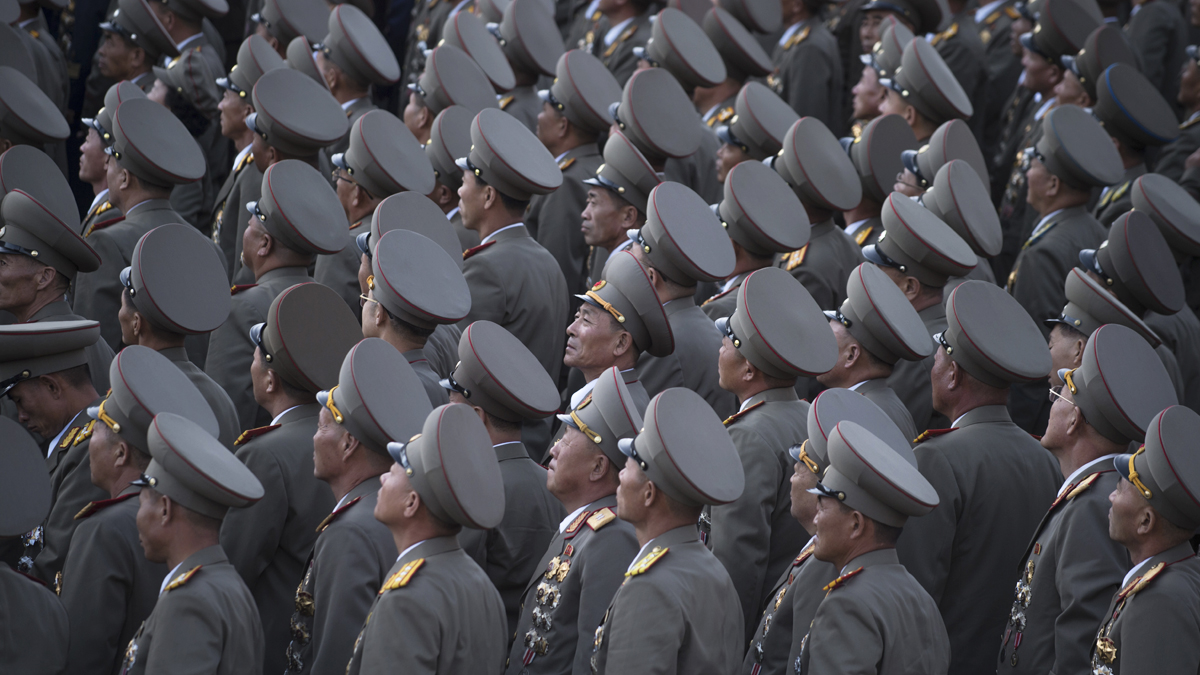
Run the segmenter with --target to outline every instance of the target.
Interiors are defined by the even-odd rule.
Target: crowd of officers
[[[0,671],[27,674],[221,673],[738,674],[1200,673],[1200,413],[1200,49],[1187,45],[1200,3],[968,0],[725,0],[657,5],[647,0],[417,0],[404,49],[392,48],[369,4],[266,0],[246,10],[244,40],[227,61],[212,22],[228,14],[227,0],[117,0],[106,16],[89,86],[100,87],[95,110],[67,110],[67,63],[45,17],[61,22],[76,5],[0,0],[0,632]],[[65,173],[68,144],[78,144],[78,180],[95,198],[81,210]]]

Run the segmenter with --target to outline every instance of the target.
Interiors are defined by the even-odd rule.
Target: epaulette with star
[[[164,592],[168,592],[176,589],[184,585],[200,571],[203,565],[198,565],[177,577],[165,587]]]
[[[856,233],[855,238],[856,245],[860,246],[864,246],[866,242],[874,231],[874,226],[866,226]]]
[[[1157,577],[1162,573],[1166,566],[1164,562],[1159,562],[1143,575],[1137,577],[1129,582],[1118,594],[1118,599],[1124,599],[1133,595],[1139,592],[1145,588]]]
[[[931,46],[936,46],[940,43],[949,40],[957,35],[959,27],[958,23],[953,23],[950,27],[934,36],[934,37],[930,42]]]
[[[793,34],[783,46],[783,50],[786,51],[801,43],[809,37],[811,30],[811,26],[805,26],[803,29]]]
[[[407,563],[387,579],[378,592],[379,595],[389,591],[404,587],[408,584],[419,569],[423,566],[425,559],[420,558]]]
[[[504,97],[499,100],[499,108],[504,111],[515,100],[515,96],[510,95]]]
[[[827,594],[845,585],[852,578],[863,572],[864,568],[860,567],[852,571],[838,577],[823,587]]]
[[[247,430],[241,433],[234,443],[235,447],[239,446],[253,439],[263,435],[282,426],[279,424],[274,424]]]
[[[611,507],[604,507],[591,515],[586,521],[587,526],[595,531],[616,520],[617,516]]]
[[[737,114],[735,110],[732,106],[726,106],[718,111],[708,119],[707,126],[714,127],[719,124],[724,124]]]
[[[784,261],[784,269],[789,272],[803,264],[809,245],[806,245],[785,255],[783,259]]]
[[[930,429],[923,432],[913,441],[919,443],[943,435],[947,434],[955,430],[955,428],[949,428],[945,429]]]
[[[336,509],[325,518],[321,522],[316,529],[317,534],[324,531],[339,515],[361,500],[361,496],[351,500],[339,508]]]
[[[496,243],[497,241],[493,240],[471,248],[470,248],[463,252],[463,259],[464,261],[469,259],[480,252]]]
[[[72,442],[72,447],[76,446],[89,439],[93,432],[95,424],[95,420],[91,420],[84,426],[80,428],[79,432],[75,434],[74,440]]]
[[[570,167],[576,162],[576,158],[572,157],[571,158],[567,158],[558,163],[559,171],[565,171]]]
[[[125,501],[138,495],[137,491],[110,499],[93,501],[84,506],[74,517],[74,520],[82,520],[94,515],[104,509],[114,505]]]
[[[626,577],[633,577],[644,573],[665,556],[670,549],[656,546],[652,551],[640,560],[630,569],[625,574]]]
[[[728,417],[723,421],[723,425],[727,427],[733,424],[750,412],[765,404],[765,401],[760,401]]]

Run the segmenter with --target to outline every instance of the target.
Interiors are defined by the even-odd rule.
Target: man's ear
[[[112,434],[114,443],[113,454],[113,465],[117,467],[132,466],[132,450],[127,443],[116,434]]]
[[[56,280],[57,272],[53,267],[45,266],[40,269],[37,274],[35,279],[38,290],[42,290],[52,287]]]

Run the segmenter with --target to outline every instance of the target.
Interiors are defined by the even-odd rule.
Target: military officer
[[[892,447],[853,421],[838,422],[828,438],[829,467],[813,490],[818,496],[814,556],[838,569],[840,575],[826,586],[828,594],[818,607],[793,668],[802,672],[901,672],[912,667],[926,673],[946,672],[952,650],[935,602],[899,560],[894,546],[909,518],[926,515],[940,503],[936,489]]]
[[[211,332],[221,326],[228,317],[230,306],[226,289],[226,274],[215,246],[189,226],[176,223],[157,227],[143,235],[133,250],[129,266],[122,270],[119,277],[123,288],[118,316],[122,342],[127,345],[143,345],[160,352],[174,363],[202,394],[217,418],[219,430],[217,437],[226,447],[232,449],[241,429],[237,411],[228,393],[190,359],[188,349],[197,341],[206,346]]]
[[[0,203],[0,260],[4,263],[5,273],[0,280],[0,309],[11,313],[17,323],[37,323],[51,321],[77,321],[83,318],[73,313],[65,298],[72,282],[80,272],[95,271],[101,262],[98,254],[76,232],[74,205],[62,190],[66,186],[60,173],[46,155],[30,148],[13,148],[0,156],[0,191],[8,192]],[[86,348],[88,368],[97,390],[108,388],[108,370],[113,354],[106,342],[99,341]]]
[[[1196,61],[1200,50],[1199,45],[1189,45],[1186,52],[1188,56],[1183,65],[1180,76],[1178,100],[1182,107],[1184,121],[1179,127],[1180,131],[1179,138],[1162,149],[1155,161],[1154,168],[1155,173],[1163,175],[1174,181],[1184,182],[1184,175],[1195,175],[1195,170],[1187,166],[1187,159],[1200,148],[1200,127],[1198,123],[1200,116],[1200,89],[1196,86],[1200,78],[1200,61]],[[1194,183],[1194,176],[1191,181],[1187,181],[1190,186]]]
[[[860,247],[876,243],[883,233],[881,214],[882,205],[892,191],[895,178],[903,170],[901,152],[916,150],[917,142],[910,127],[901,116],[893,114],[878,116],[863,126],[857,137],[846,137],[841,140],[862,184],[862,198],[858,205],[842,214],[846,224],[844,232]]]
[[[145,93],[149,93],[155,81],[152,68],[170,58],[178,57],[180,53],[164,25],[152,8],[147,0],[124,0],[118,2],[117,7],[106,21],[98,26],[104,33],[98,52],[96,73],[116,81],[128,80],[137,86]]]
[[[379,339],[367,338],[350,349],[341,365],[337,386],[316,394],[322,408],[314,443],[314,477],[329,484],[337,504],[317,527],[318,536],[296,594],[292,622],[292,640],[287,650],[288,672],[320,672],[341,671],[352,655],[358,633],[398,551],[389,530],[373,516],[380,487],[379,477],[391,463],[386,453],[386,444],[418,433],[431,408],[416,375],[394,348]]]
[[[210,335],[206,372],[229,393],[234,402],[243,429],[257,428],[269,419],[253,398],[250,369],[255,349],[249,328],[263,321],[272,302],[283,289],[311,280],[306,270],[317,254],[338,252],[345,244],[343,229],[347,226],[344,213],[327,179],[300,160],[284,160],[270,166],[263,175],[260,200],[245,205],[252,216],[244,235],[243,262],[255,278],[255,283],[233,286],[230,318]]]
[[[644,226],[630,235],[634,242],[632,253],[648,271],[655,291],[662,300],[675,341],[675,350],[670,354],[662,357],[644,353],[638,360],[638,372],[651,397],[668,388],[682,386],[698,393],[721,415],[734,414],[737,405],[732,394],[720,388],[717,359],[722,339],[721,334],[694,301],[697,282],[723,280],[733,272],[735,260],[731,243],[715,215],[697,194],[677,183],[664,182],[650,192],[647,209],[648,218]]]
[[[947,300],[946,327],[933,337],[937,345],[931,377],[934,406],[953,424],[948,430],[931,430],[920,435],[915,451],[919,471],[933,484],[942,503],[926,517],[910,525],[896,547],[901,560],[933,598],[950,635],[952,672],[975,672],[989,663],[989,655],[966,645],[983,644],[1002,622],[1011,587],[1005,581],[1019,560],[1017,549],[1028,541],[1039,518],[1052,499],[1058,475],[1054,462],[1032,437],[1012,422],[1005,406],[1012,383],[1042,379],[1051,359],[1034,323],[1019,305],[995,285],[970,280],[957,287]],[[987,531],[987,544],[971,541],[969,533]],[[1017,489],[1025,496],[1019,505],[1008,498]]]
[[[442,44],[434,49],[426,60],[424,69],[420,74],[420,79],[408,85],[409,98],[402,115],[403,121],[420,143],[428,145],[432,136],[431,130],[435,118],[444,110],[453,106],[461,106],[467,109],[472,117],[485,108],[499,108],[493,93],[493,88],[484,71],[467,53],[452,44]],[[456,137],[459,129],[453,125]],[[451,160],[462,156],[456,155]]]
[[[909,124],[919,142],[926,143],[940,124],[953,119],[970,120],[975,110],[967,93],[930,42],[914,39],[904,48],[900,65],[889,78],[881,78],[881,84],[889,89],[886,99],[879,109],[884,114],[899,114]]]
[[[1100,76],[1096,87],[1097,95],[1093,111],[1112,139],[1121,158],[1125,173],[1118,182],[1106,186],[1092,213],[1103,226],[1109,227],[1115,218],[1133,208],[1129,188],[1133,181],[1147,172],[1145,160],[1147,150],[1168,144],[1179,136],[1177,118],[1169,103],[1136,67],[1127,63],[1117,63],[1108,67]]]
[[[410,190],[422,195],[432,193],[435,183],[435,174],[424,150],[400,120],[390,113],[382,110],[371,110],[358,117],[351,128],[348,148],[345,152],[333,155],[335,189],[349,224],[347,245],[337,254],[318,256],[313,276],[314,280],[336,290],[353,312],[360,308],[357,276],[361,256],[354,242],[382,200],[396,193]]]
[[[986,184],[967,160],[951,159],[938,170],[929,189],[918,198],[918,202],[945,223],[968,244],[977,258],[977,265],[964,276],[951,279],[943,290],[943,294],[950,292],[965,280],[974,279],[995,284],[994,273],[988,260],[1000,252],[1002,240],[999,218],[989,199]]]
[[[67,672],[67,652],[62,649],[42,649],[34,646],[47,644],[66,645],[69,641],[69,623],[62,606],[45,584],[14,569],[6,561],[0,564],[0,585],[7,600],[0,613],[8,632],[0,644],[0,656],[6,664],[23,672]],[[17,422],[0,416],[0,434],[5,440],[5,451],[0,454],[0,479],[4,484],[0,492],[0,514],[0,546],[6,549],[22,544],[23,534],[34,528],[45,518],[50,506],[50,485],[38,447]]]
[[[793,125],[784,138],[782,154],[770,159],[771,165],[785,180],[799,197],[812,227],[808,244],[782,256],[777,264],[801,281],[822,310],[835,309],[845,298],[845,285],[851,271],[864,260],[860,248],[833,221],[833,213],[849,211],[861,202],[862,186],[851,162],[837,140],[823,123],[813,118],[802,118]]]
[[[834,336],[820,321],[819,308],[799,283],[782,269],[768,267],[750,274],[738,291],[735,312],[715,322],[723,337],[718,361],[721,387],[737,396],[740,410],[723,421],[738,454],[746,484],[739,499],[705,510],[700,522],[700,536],[726,568],[738,594],[748,639],[767,600],[768,587],[800,552],[801,528],[791,516],[787,447],[806,439],[807,403],[798,398],[795,388],[796,377],[819,375],[833,366],[838,352]]]
[[[616,517],[619,468],[624,458],[617,445],[620,439],[635,437],[642,425],[641,404],[626,386],[622,374],[615,365],[598,376],[589,395],[566,415],[560,415],[566,434],[551,447],[546,487],[571,512],[562,520],[535,573],[526,586],[516,631],[505,672],[509,674],[589,670],[593,635],[638,548],[633,526]]]
[[[718,113],[718,117],[725,116],[725,120],[713,119],[717,136],[722,143],[717,152],[717,178],[723,185],[733,167],[749,160],[761,161],[775,155],[781,150],[784,136],[799,117],[786,103],[764,85],[758,82],[748,82],[739,91],[732,106],[724,108],[729,113]]]
[[[348,121],[326,88],[292,68],[276,68],[261,75],[253,86],[251,97],[255,111],[245,118],[245,125],[254,131],[251,152],[256,167],[263,175],[272,164],[291,159],[305,163],[319,171],[330,172],[329,164],[321,161],[321,149],[345,135],[349,128]],[[245,261],[253,256],[244,252],[245,234],[250,218],[241,210],[236,212],[237,228],[234,237],[234,264],[232,277],[236,286],[255,282],[254,272]],[[264,177],[244,171],[234,185],[240,205],[227,202],[227,211],[236,205],[239,210],[260,199]],[[330,224],[343,220],[344,214],[330,219]],[[329,182],[329,173],[323,173],[322,178]]]
[[[257,671],[263,652],[262,629],[251,593],[227,559],[217,539],[221,521],[228,508],[252,503],[263,497],[263,487],[251,472],[198,424],[180,415],[166,412],[158,414],[148,426],[147,443],[152,460],[134,485],[141,488],[137,518],[139,536],[146,559],[172,567],[162,584],[154,609],[129,644],[122,663],[122,673],[166,673],[201,667],[210,672],[227,674]]]
[[[970,248],[951,228],[927,210],[899,193],[892,193],[883,205],[882,218],[885,233],[876,244],[863,247],[866,259],[879,266],[902,291],[917,312],[930,336],[946,329],[947,314],[943,289],[950,277],[961,277],[971,270],[978,260]],[[931,355],[923,359],[897,364],[888,378],[888,384],[908,407],[918,431],[945,426],[946,421],[934,415],[936,408],[933,403],[929,373],[935,364]]]
[[[225,73],[224,62],[225,53],[223,44],[210,42],[209,35],[204,24],[222,18],[228,13],[229,5],[225,0],[170,0],[170,2],[149,3],[179,53],[195,52],[204,59],[211,73]]]
[[[463,328],[478,320],[490,320],[506,328],[532,352],[555,383],[558,379],[565,336],[559,328],[568,325],[568,291],[557,261],[531,237],[521,221],[531,196],[552,192],[562,184],[562,173],[547,150],[514,118],[499,110],[487,109],[478,114],[471,126],[471,149],[468,155],[455,160],[464,173],[463,185],[459,189],[464,227],[478,233],[482,244],[464,252],[464,275],[471,292],[471,311],[459,324]]]
[[[259,78],[268,71],[286,67],[286,63],[274,53],[267,41],[256,35],[244,40],[238,52],[238,60],[227,76],[216,80],[217,85],[223,90],[221,101],[218,105],[221,134],[230,140],[238,150],[232,162],[229,175],[216,193],[212,207],[210,236],[221,248],[230,278],[235,267],[235,258],[242,228],[237,225],[242,217],[245,202],[257,200],[262,174],[254,159],[253,148],[254,131],[244,122],[254,112],[253,89]],[[242,195],[246,189],[250,191],[244,200]]]
[[[561,38],[553,23],[553,14],[546,12],[544,4],[534,0],[512,0],[504,10],[503,18],[493,30],[504,54],[514,73],[516,85],[499,98],[499,106],[524,124],[532,132],[537,133],[539,112],[543,109],[544,100],[540,99],[536,86],[539,76],[552,77],[556,76],[556,64],[565,51]],[[607,127],[607,120],[601,123]]]
[[[433,166],[436,179],[434,190],[429,196],[450,223],[459,241],[460,253],[480,244],[479,234],[463,226],[458,190],[462,185],[463,173],[454,160],[470,152],[470,126],[474,116],[467,108],[453,104],[434,117],[425,146],[425,151]]]
[[[124,655],[124,648],[153,609],[168,568],[159,561],[149,561],[143,554],[136,525],[139,489],[135,484],[151,461],[147,438],[153,417],[164,412],[182,415],[196,424],[206,437],[218,428],[217,421],[197,389],[167,360],[148,348],[132,347],[123,350],[113,364],[113,390],[100,405],[87,411],[94,423],[87,449],[92,483],[106,494],[107,498],[90,502],[73,515],[77,524],[62,570],[60,595],[72,627],[69,660],[74,672],[116,672]]]
[[[982,123],[980,142],[986,157],[992,157],[999,141],[1004,120],[1006,99],[1015,92],[1023,91],[1016,86],[1022,69],[1020,60],[1021,54],[1012,48],[1013,23],[1021,16],[1016,8],[1016,0],[992,0],[975,10],[975,21],[979,36],[984,48],[984,85],[982,98],[974,102],[979,110],[977,117]]]
[[[918,436],[916,426],[908,409],[888,384],[887,380],[897,360],[918,361],[932,356],[934,344],[921,318],[908,300],[880,267],[865,263],[855,269],[848,282],[847,299],[839,310],[824,312],[837,342],[838,353],[835,367],[816,377],[819,383],[827,387],[842,387],[859,393],[883,409],[910,442]]]
[[[696,537],[695,523],[704,506],[726,504],[740,497],[745,480],[733,443],[708,404],[698,394],[678,387],[658,393],[645,411],[643,431],[632,439],[618,440],[618,447],[627,457],[617,492],[617,516],[633,526],[641,547],[594,635],[591,667],[595,673],[621,673],[639,670],[670,672],[734,672],[741,657],[744,639],[738,594],[726,570]]]
[[[900,23],[911,33],[919,35],[935,34],[942,22],[942,6],[936,2],[929,0],[892,0],[887,2],[879,1],[869,2],[860,7],[863,17],[859,32],[860,43],[863,53],[871,53],[873,46],[878,42],[889,18],[893,18]]]
[[[815,117],[839,135],[845,126],[843,111],[843,83],[845,75],[837,41],[825,26],[820,16],[821,4],[813,0],[798,1],[784,4],[783,23],[786,27],[775,46],[772,57],[774,72],[768,79],[768,85],[802,117]]]
[[[734,166],[725,177],[725,197],[715,210],[731,240],[735,255],[735,266],[732,274],[719,287],[719,292],[703,302],[700,307],[709,318],[715,319],[731,316],[738,303],[738,290],[749,275],[758,270],[773,266],[775,255],[797,249],[807,244],[810,232],[810,227],[799,200],[779,175],[761,162],[751,161]]]
[[[469,407],[450,403],[431,412],[420,432],[407,442],[389,442],[388,449],[395,462],[383,477],[375,515],[390,530],[401,553],[392,566],[367,616],[346,672],[351,675],[420,670],[440,674],[495,671],[504,653],[507,638],[502,600],[483,571],[461,550],[457,536],[464,528],[485,529],[500,523],[506,502],[499,465],[488,447],[488,435]]]
[[[115,83],[105,94],[105,106],[98,111],[95,118],[85,118],[81,120],[87,131],[87,138],[80,149],[80,179],[92,185],[95,197],[83,218],[79,231],[85,237],[97,229],[102,229],[123,219],[122,212],[111,203],[107,181],[106,156],[104,151],[116,138],[110,130],[112,126],[112,114],[122,101],[146,96],[133,82],[125,81]]]
[[[1156,5],[1152,2],[1141,2],[1130,17],[1125,27],[1125,32],[1141,64],[1141,68],[1151,86],[1170,102],[1176,117],[1179,111],[1177,100],[1179,89],[1178,76],[1186,59],[1185,49],[1189,38],[1179,7],[1167,5]]]
[[[328,24],[330,8],[327,4],[316,0],[263,0],[260,11],[249,14],[249,19],[253,24],[253,34],[262,38],[281,58],[286,58],[290,44],[296,37],[304,37],[313,42],[319,42],[329,33]]]
[[[869,50],[859,56],[862,66],[862,74],[853,88],[852,115],[854,122],[851,126],[850,135],[855,137],[861,134],[862,127],[871,120],[881,115],[880,109],[887,96],[889,89],[880,83],[881,79],[889,77],[900,67],[904,49],[914,37],[911,30],[894,15],[884,17],[880,25],[879,38]],[[860,49],[856,42],[855,50]]]
[[[99,327],[95,322],[80,320],[8,325],[0,328],[0,341],[3,345],[4,360],[0,365],[0,385],[16,407],[18,421],[31,434],[50,441],[45,449],[51,482],[50,514],[43,523],[28,532],[22,539],[23,550],[14,552],[15,569],[23,573],[32,573],[54,590],[77,522],[72,518],[87,502],[105,498],[105,493],[91,483],[87,441],[91,434],[86,409],[97,402],[99,396],[88,374],[86,347],[97,342]]]
[[[1099,95],[1097,87],[1108,67],[1117,63],[1126,63],[1138,68],[1137,57],[1134,53],[1125,34],[1115,24],[1105,23],[1088,35],[1079,53],[1072,55],[1063,55],[1060,59],[1064,68],[1063,81],[1055,88],[1056,97],[1065,98],[1068,89],[1082,90],[1087,102],[1080,107],[1094,107],[1098,100]]]
[[[436,205],[427,198],[415,193],[399,193],[381,202],[372,219],[368,230],[359,234],[355,241],[356,248],[362,253],[358,270],[358,282],[361,295],[365,296],[371,291],[369,279],[372,275],[372,249],[383,235],[395,229],[402,229],[418,233],[436,243],[445,251],[461,271],[462,265],[460,245],[453,228]],[[423,352],[410,355],[415,359],[424,359],[439,379],[451,373],[458,360],[458,345],[462,332],[455,323],[436,323],[431,333],[423,338],[411,333],[406,339],[412,341],[409,345],[391,343],[403,347],[409,347],[408,352],[420,347]],[[410,362],[420,375],[423,368],[415,360]],[[436,397],[440,400],[444,394],[439,384]],[[366,300],[360,297],[360,306],[366,306]],[[426,392],[433,396],[434,392],[427,387]]]
[[[1119,216],[1110,229],[1108,239],[1096,249],[1086,249],[1080,252],[1079,260],[1092,278],[1103,286],[1136,315],[1144,318],[1148,326],[1161,336],[1168,336],[1177,360],[1184,393],[1182,400],[1186,405],[1200,405],[1200,371],[1194,350],[1184,346],[1200,336],[1200,323],[1191,309],[1186,306],[1182,280],[1166,242],[1159,229],[1145,212],[1138,210]]]
[[[6,150],[15,145],[30,145],[40,150],[45,149],[48,143],[52,145],[65,140],[69,132],[63,115],[47,95],[32,81],[18,70],[6,65],[0,67],[0,119],[0,149]]]
[[[414,3],[406,37],[404,58],[401,64],[403,71],[403,83],[408,84],[415,83],[422,74],[422,70],[428,66],[428,51],[432,46],[435,50],[444,32],[444,26],[450,14],[465,3],[448,0],[422,0]],[[475,11],[473,5],[467,3],[467,7],[462,8],[469,12]]]
[[[596,175],[583,181],[587,186],[587,205],[583,210],[581,230],[584,240],[590,248],[587,264],[587,284],[589,288],[601,279],[607,261],[618,252],[630,250],[632,243],[627,233],[644,225],[649,193],[664,180],[646,158],[621,131],[611,131],[605,143],[603,156],[604,162],[596,171]]]
[[[761,78],[771,73],[773,68],[770,56],[749,29],[730,12],[718,5],[705,12],[701,25],[705,34],[709,38],[724,62],[726,73],[725,80],[712,87],[697,87],[693,93],[693,100],[703,122],[710,128],[716,129],[720,125],[730,124],[736,112],[736,99],[750,78]],[[782,108],[791,109],[777,96],[772,96]],[[780,141],[790,121],[776,137],[776,144]]]
[[[621,99],[621,90],[612,76],[594,56],[579,50],[571,50],[558,59],[555,79],[551,87],[538,92],[542,105],[536,119],[536,135],[554,157],[563,173],[563,185],[553,193],[533,196],[524,221],[532,236],[556,258],[567,283],[568,292],[579,294],[591,285],[586,283],[589,245],[580,226],[581,215],[588,206],[589,186],[583,181],[593,178],[605,161],[597,147],[597,138],[611,126],[612,119],[608,111],[610,104]]]
[[[542,448],[528,447],[522,442],[522,427],[551,416],[558,406],[559,398],[553,382],[537,365],[537,360],[517,339],[495,323],[480,320],[466,327],[459,348],[460,363],[442,384],[449,392],[450,402],[469,405],[484,423],[499,462],[505,496],[503,518],[491,527],[460,534],[460,540],[466,553],[484,569],[503,599],[508,631],[515,629],[525,588],[538,569],[539,552],[544,552],[553,537],[554,526],[565,514],[563,507],[546,489],[546,471],[531,458],[545,454]]]
[[[88,242],[99,254],[102,261],[99,269],[79,276],[76,281],[73,309],[79,314],[101,322],[104,340],[116,350],[121,344],[120,326],[117,317],[124,288],[119,279],[120,273],[129,263],[138,240],[154,226],[185,221],[172,209],[168,201],[173,185],[198,181],[205,173],[205,161],[201,150],[182,123],[165,108],[147,99],[136,99],[123,102],[113,114],[112,129],[114,140],[112,145],[105,149],[110,201],[126,215],[123,220],[89,235]]]
[[[43,7],[53,12],[61,11],[65,6],[51,0],[28,2],[20,3],[20,16],[11,24],[33,39],[25,42],[34,61],[40,87],[53,102],[54,106],[65,114],[69,86],[66,60],[62,49],[51,30],[42,11]],[[64,149],[61,145],[56,148],[55,155],[60,155]]]
[[[1111,601],[1095,638],[1091,661],[1093,671],[1127,672],[1143,667],[1182,672],[1200,667],[1200,656],[1192,639],[1198,625],[1191,602],[1200,576],[1197,560],[1187,541],[1199,523],[1196,510],[1197,477],[1193,462],[1178,454],[1200,428],[1195,412],[1182,406],[1173,406],[1155,416],[1147,430],[1146,443],[1134,455],[1122,454],[1112,460],[1122,479],[1109,498],[1111,503],[1109,536],[1127,549],[1134,564]]]
[[[919,149],[902,151],[901,156],[904,171],[897,177],[894,189],[912,197],[918,197],[931,188],[940,168],[954,159],[965,160],[986,186],[989,182],[988,167],[979,145],[966,122],[960,119],[953,119],[942,124]]]
[[[584,383],[570,395],[566,409],[576,409],[592,390],[598,377],[609,368],[617,367],[639,414],[645,409],[651,399],[639,378],[636,366],[643,352],[656,356],[666,356],[674,352],[675,340],[668,316],[646,268],[629,252],[623,251],[614,255],[605,269],[605,278],[580,297],[582,303],[573,322],[568,328],[564,364],[578,371]]]
[[[934,46],[972,103],[977,106],[985,97],[986,73],[985,49],[975,17],[976,5],[962,0],[948,0],[949,16],[945,16],[938,28],[944,28],[930,39],[930,44]],[[972,118],[973,128],[982,130],[984,120],[981,116]]]
[[[400,67],[393,52],[379,29],[363,11],[351,3],[334,5],[328,16],[328,33],[315,51],[316,64],[332,95],[341,106],[351,128],[367,112],[376,108],[370,96],[370,86],[383,87],[396,83],[400,77]],[[347,151],[350,139],[344,136],[326,147],[329,156]]]
[[[590,49],[613,74],[620,86],[624,87],[637,68],[638,58],[633,50],[638,47],[644,47],[651,37],[652,4],[645,0],[615,0],[597,5],[596,10],[604,17],[597,22],[580,48]]]
[[[416,232],[400,227],[381,236],[371,255],[371,274],[361,311],[363,337],[381,337],[399,350],[420,379],[432,406],[448,403],[447,393],[439,384],[440,376],[433,370],[425,357],[424,348],[437,326],[456,323],[469,312],[471,299],[465,280],[455,262],[440,245]]]
[[[1166,370],[1142,337],[1126,327],[1113,324],[1100,327],[1089,337],[1080,368],[1058,373],[1064,384],[1051,390],[1056,400],[1051,410],[1049,426],[1040,443],[1054,455],[1066,479],[1022,556],[1015,596],[999,654],[999,672],[1084,672],[1090,664],[1090,651],[1097,627],[1103,623],[1105,608],[1131,564],[1124,547],[1108,538],[1108,497],[1121,479],[1112,464],[1134,440],[1143,438],[1153,418],[1176,401]]]
[[[270,425],[244,431],[236,443],[236,454],[264,486],[264,498],[254,504],[230,510],[221,527],[221,541],[229,559],[250,590],[261,617],[264,640],[263,673],[280,673],[288,667],[286,651],[290,641],[296,579],[303,577],[321,520],[334,508],[335,500],[327,485],[314,478],[313,437],[317,432],[320,407],[315,398],[316,392],[334,385],[345,355],[361,338],[356,322],[333,291],[316,283],[302,283],[285,290],[274,300],[264,322],[251,328],[256,353],[251,370],[256,400],[272,417]]]

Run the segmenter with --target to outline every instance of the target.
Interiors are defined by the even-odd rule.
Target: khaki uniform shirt
[[[724,417],[737,411],[737,397],[719,386],[718,357],[723,337],[712,322],[690,296],[669,301],[663,305],[675,340],[674,353],[658,358],[644,351],[639,358],[637,368],[642,383],[651,397],[670,387],[685,387],[697,393],[709,403],[719,416]]]
[[[700,126],[700,136],[701,142],[696,152],[684,158],[669,158],[665,161],[662,172],[667,180],[681,183],[690,188],[710,204],[719,203],[723,197],[723,183],[717,180],[716,166],[717,152],[721,143],[714,131],[696,117],[694,123]],[[691,123],[680,119],[680,123]]]
[[[277,424],[250,431],[243,435],[236,450],[237,457],[255,474],[264,487],[264,498],[249,506],[229,509],[222,525],[220,541],[231,562],[248,587],[260,614],[265,642],[263,673],[281,673],[287,668],[286,651],[292,635],[290,626],[297,584],[302,577],[318,536],[316,528],[336,504],[328,485],[314,477],[313,437],[317,429],[319,405],[312,403],[293,408],[283,413]]]
[[[965,413],[950,432],[928,432],[914,450],[921,473],[936,488],[940,503],[930,514],[908,520],[896,548],[900,560],[936,603],[947,630],[951,646],[951,673],[985,672],[995,667],[990,650],[983,648],[1001,632],[1012,597],[1012,571],[1020,562],[1020,555],[1053,498],[1062,476],[1057,462],[1037,441],[1011,421],[1005,406],[982,406]]]
[[[347,675],[379,675],[395,673],[435,673],[441,675],[457,675],[467,673],[498,673],[502,666],[507,640],[503,603],[485,574],[459,547],[455,536],[424,540],[405,552],[393,565],[371,608],[346,671]]]
[[[690,675],[724,675],[735,672],[743,656],[744,634],[737,592],[724,568],[699,540],[694,526],[689,524],[661,534],[644,545],[615,595],[593,639],[592,667],[594,673],[614,675],[629,673],[686,673]]]
[[[511,115],[523,124],[536,136],[537,130],[537,116],[542,111],[543,102],[537,93],[535,84],[534,85],[518,86],[500,96],[498,102],[500,109]]]
[[[434,409],[449,402],[448,391],[440,385],[441,376],[434,372],[424,354],[424,349],[414,349],[402,354],[417,375]]]
[[[701,303],[700,308],[711,320],[715,321],[720,318],[731,317],[736,312],[738,292],[749,273],[737,274],[728,288],[715,294]]]

